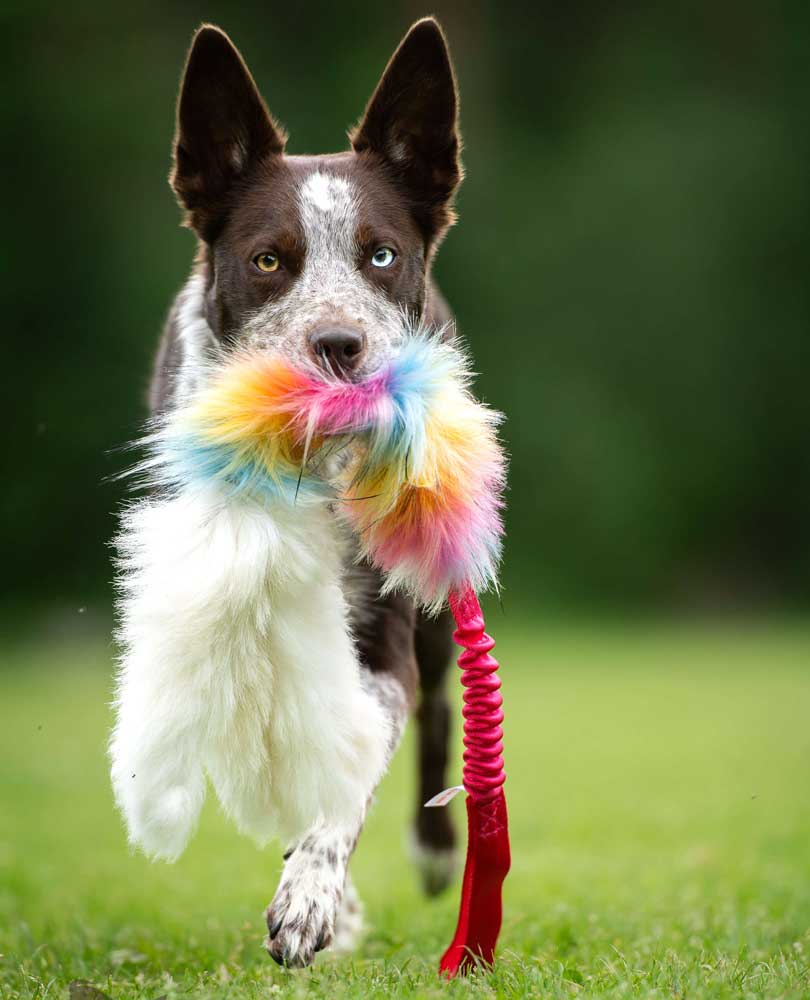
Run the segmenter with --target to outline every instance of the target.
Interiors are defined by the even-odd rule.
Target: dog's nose
[[[315,331],[309,338],[310,347],[317,360],[326,368],[332,370],[335,374],[350,373],[356,369],[360,361],[365,345],[364,337],[358,331],[342,327],[327,327]]]

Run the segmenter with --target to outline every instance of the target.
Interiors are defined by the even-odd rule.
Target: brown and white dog
[[[452,874],[455,838],[446,810],[423,810],[422,804],[445,786],[449,720],[443,679],[452,654],[449,618],[427,619],[403,595],[380,596],[380,579],[368,565],[355,565],[350,547],[334,547],[329,525],[284,527],[283,551],[254,511],[205,513],[196,507],[148,504],[125,516],[121,637],[124,646],[116,728],[112,739],[113,783],[133,841],[151,855],[172,859],[180,853],[195,823],[209,778],[238,825],[261,838],[297,828],[275,896],[267,911],[269,953],[278,961],[301,967],[332,942],[345,947],[361,916],[346,870],[361,830],[371,789],[385,767],[414,708],[418,727],[419,784],[414,827],[415,853],[427,893],[441,891]],[[245,346],[282,353],[293,362],[319,363],[347,380],[372,374],[396,352],[408,323],[451,329],[449,312],[431,278],[431,261],[453,217],[453,199],[461,178],[456,84],[445,40],[437,21],[427,18],[414,24],[389,62],[345,153],[312,156],[285,156],[285,134],[269,113],[239,53],[221,29],[205,25],[194,35],[179,97],[172,186],[199,241],[194,271],[173,305],[158,354],[150,398],[154,414],[167,414],[193,390],[208,360]],[[265,606],[242,581],[257,577],[272,590],[272,567],[302,582],[315,531],[323,565],[311,574],[322,594],[334,592],[335,622],[314,621],[303,597],[283,612]],[[339,737],[324,720],[344,717],[385,736],[380,759],[354,782],[342,779]],[[347,819],[320,819],[302,832],[298,820],[333,788],[341,794]],[[177,541],[196,522],[204,544]],[[255,553],[273,551],[261,566]]]

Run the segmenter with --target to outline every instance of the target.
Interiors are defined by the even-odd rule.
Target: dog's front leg
[[[311,964],[315,953],[332,944],[347,877],[348,864],[361,830],[365,812],[364,808],[355,825],[341,827],[316,825],[286,854],[282,877],[272,902],[266,912],[268,931],[267,951],[276,962],[293,967],[302,967]]]
[[[367,802],[359,803],[356,822],[343,825],[316,824],[286,853],[282,876],[276,893],[266,912],[268,931],[267,949],[274,961],[292,967],[303,967],[311,964],[316,953],[334,943],[346,951],[356,942],[347,940],[354,935],[349,925],[362,926],[360,903],[350,885],[347,890],[348,864],[361,832],[367,809]],[[390,726],[389,761],[399,742],[412,704],[413,688],[411,681],[415,668],[412,651],[412,629],[403,622],[400,629],[393,630],[404,643],[398,654],[399,661],[413,662],[413,668],[407,667],[408,678],[387,671],[378,673],[371,670],[367,660],[362,675],[365,689],[372,694],[385,713]],[[407,621],[411,615],[405,601],[392,597],[392,603],[401,604]]]

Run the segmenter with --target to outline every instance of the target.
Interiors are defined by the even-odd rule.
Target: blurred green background
[[[512,456],[505,599],[508,607],[802,607],[810,598],[810,413],[808,107],[810,6],[717,1],[637,6],[593,1],[569,3],[433,3],[449,35],[460,78],[468,176],[460,197],[461,220],[440,253],[436,273],[474,350],[482,395],[509,415],[505,433]],[[91,3],[5,3],[1,16],[6,38],[0,103],[6,172],[2,280],[5,350],[6,445],[3,450],[4,608],[50,610],[52,620],[107,616],[110,598],[107,542],[124,489],[104,479],[130,461],[115,448],[135,436],[145,414],[144,393],[162,317],[189,268],[194,248],[166,184],[178,76],[191,32],[203,18],[223,24],[241,48],[273,111],[290,128],[292,153],[339,150],[402,32],[427,9],[417,3]]]
[[[505,434],[512,457],[503,619],[492,616],[504,677],[514,869],[507,886],[502,958],[494,979],[439,988],[433,965],[453,926],[456,889],[431,907],[421,900],[400,843],[415,794],[412,734],[384,786],[354,863],[373,929],[355,964],[324,962],[293,989],[261,952],[262,908],[272,893],[280,859],[276,847],[261,854],[209,808],[190,852],[172,869],[129,855],[109,786],[105,756],[111,682],[109,539],[127,490],[110,478],[132,460],[119,447],[138,436],[157,333],[195,252],[166,182],[178,78],[192,30],[204,19],[222,24],[242,50],[271,108],[291,131],[290,152],[339,150],[402,33],[428,9],[412,2],[286,4],[164,2],[51,4],[6,0],[0,13],[6,44],[0,64],[4,230],[0,276],[4,322],[3,577],[0,660],[0,996],[66,998],[68,981],[85,976],[117,997],[206,996],[259,997],[273,990],[310,996],[806,997],[810,978],[810,798],[807,793],[810,632],[800,617],[810,604],[810,176],[810,4],[699,0],[667,3],[432,3],[448,34],[460,77],[467,177],[460,196],[461,221],[441,249],[436,272],[475,354],[481,395],[508,414]],[[457,725],[449,779],[457,780],[461,749]]]

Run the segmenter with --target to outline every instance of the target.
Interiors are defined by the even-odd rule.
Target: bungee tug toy
[[[412,335],[387,367],[364,381],[347,382],[313,371],[298,370],[278,356],[241,353],[202,373],[199,390],[189,394],[184,405],[155,426],[147,441],[149,456],[138,468],[166,488],[180,490],[214,481],[224,485],[226,495],[261,493],[288,504],[329,502],[359,538],[360,554],[384,572],[384,591],[405,590],[427,611],[437,613],[447,602],[454,617],[464,695],[463,785],[440,793],[426,805],[443,806],[461,789],[467,792],[468,843],[457,929],[440,962],[440,972],[449,977],[492,962],[501,923],[501,886],[511,864],[504,785],[502,700],[492,639],[487,635],[477,593],[496,586],[501,542],[505,459],[495,432],[502,416],[472,398],[468,360],[459,348],[436,336]]]

